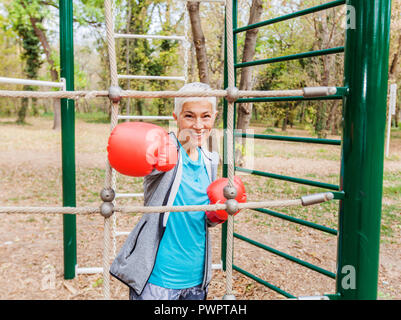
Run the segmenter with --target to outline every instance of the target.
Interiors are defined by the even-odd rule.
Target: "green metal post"
[[[227,114],[228,104],[226,99],[223,99],[223,158],[222,173],[223,177],[228,177],[227,154],[227,138],[226,134],[227,124]],[[227,236],[227,223],[222,224],[221,247],[221,254],[222,268],[225,272],[226,268],[226,256],[227,240],[226,242]],[[227,48],[226,21],[225,26],[224,49],[224,88],[227,88],[228,84],[227,56]]]
[[[341,178],[342,189],[346,193],[340,207],[338,250],[337,291],[343,299],[359,299],[368,300],[377,298],[382,191],[384,143],[386,116],[386,102],[388,74],[389,45],[391,0],[347,0],[349,19],[356,19],[351,21],[350,26],[355,25],[354,29],[348,28],[346,34],[344,83],[349,89],[349,95],[344,98],[344,108],[343,115],[344,121]]]
[[[75,160],[75,121],[74,100],[66,99],[61,99],[61,118],[62,156],[62,173],[63,195],[63,206],[72,207],[76,206]],[[60,28],[60,55],[61,75],[66,81],[66,89],[69,91],[74,91],[74,60],[73,37],[73,4],[71,0],[59,0]],[[73,279],[75,276],[75,269],[77,261],[76,254],[76,216],[72,214],[65,214],[63,217],[64,275],[64,279]]]

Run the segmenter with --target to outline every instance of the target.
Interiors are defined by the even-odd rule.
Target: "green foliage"
[[[0,66],[0,75],[12,75],[15,77],[21,77],[22,70],[21,66],[22,64],[21,57],[19,53],[18,43],[17,38],[17,34],[11,27],[7,16],[3,15],[0,15],[0,57],[1,61]],[[16,110],[20,106],[15,103],[15,99],[6,99],[2,98],[0,101],[0,109],[1,115],[6,116],[10,116],[14,115]],[[1,89],[5,89],[7,90],[13,88],[9,85],[1,84]],[[6,1],[5,4],[9,4]]]
[[[119,40],[118,61],[119,73],[121,74],[157,76],[182,74],[182,68],[177,68],[179,65],[178,58],[179,42],[170,40],[157,40],[137,39],[125,40]],[[151,34],[170,35],[175,33],[177,23],[171,13],[173,4],[167,2],[148,0],[143,0],[139,1],[131,0],[126,3],[124,9],[123,16],[126,20],[126,24],[121,24],[119,32],[123,33],[142,34]],[[135,106],[138,114],[151,114],[168,115],[172,113],[172,100],[158,99],[154,99],[152,104],[147,101],[135,100]],[[130,81],[122,84],[123,88],[137,90],[151,90],[160,91],[178,88],[169,81],[142,81]],[[157,18],[159,19],[158,28],[158,32],[153,31],[152,25]],[[159,12],[159,17],[155,14]],[[144,109],[146,106],[147,112]]]
[[[37,71],[42,62],[40,56],[41,54],[40,43],[32,27],[29,14],[35,14],[35,16],[38,20],[42,20],[44,18],[39,16],[39,10],[35,11],[37,8],[37,1],[26,1],[25,3],[21,1],[14,1],[8,6],[9,18],[13,29],[18,35],[22,43],[23,50],[22,56],[23,60],[26,60],[26,64],[25,71],[28,77],[32,79],[37,75]]]
[[[38,71],[43,61],[42,61],[41,56],[42,52],[39,40],[32,25],[31,19],[36,19],[38,28],[43,28],[41,23],[46,15],[40,5],[39,1],[35,0],[24,1],[20,0],[11,2],[7,7],[9,14],[9,18],[13,29],[17,34],[22,44],[23,51],[21,57],[25,64],[24,72],[28,79],[37,79]],[[25,119],[28,107],[28,99],[24,98],[19,109],[17,114],[18,116],[17,123],[25,123]],[[24,90],[29,91],[34,89],[29,86],[24,86]]]
[[[57,31],[53,32],[45,28],[58,25],[58,0],[2,0],[3,7],[7,9],[7,15],[0,16],[0,40],[1,74],[50,80],[49,73],[51,67],[59,71],[59,59]],[[329,10],[286,21],[259,29],[255,60],[275,57],[343,45],[344,40],[343,13],[339,8]],[[104,0],[74,0],[74,29],[80,34],[85,33],[91,41],[95,38],[97,42],[75,42],[75,89],[106,89],[110,84],[107,48],[105,38]],[[341,86],[343,57],[339,55],[332,55],[327,58],[320,57],[275,63],[268,65],[254,67],[254,90],[294,89],[306,86],[331,85]],[[184,5],[181,1],[163,0],[114,0],[115,31],[120,33],[155,34],[184,34]],[[183,70],[183,54],[180,42],[167,40],[121,39],[116,41],[118,65],[118,72],[122,74],[153,75],[181,75]],[[304,128],[317,135],[338,132],[342,109],[327,102],[281,102],[277,103],[254,103],[254,113],[260,122],[283,129],[288,125]],[[206,3],[201,6],[202,27],[206,38],[210,77],[212,87],[223,88],[223,48],[224,6]],[[321,0],[288,1],[282,0],[265,1],[262,21],[271,18],[320,4]],[[131,99],[131,113],[170,115],[172,110],[172,99]],[[174,90],[179,88],[183,83],[166,81],[133,80],[119,83],[124,89],[143,90]],[[36,19],[39,27],[46,32],[51,46],[51,56],[56,65],[51,66],[42,61],[43,51],[31,26],[31,18]],[[85,112],[107,111],[107,106],[99,98],[89,103],[77,102],[78,111]],[[22,101],[1,99],[0,104],[2,114],[15,115],[20,108]],[[239,1],[238,22],[239,26],[247,25],[251,0]],[[196,63],[189,58],[189,81],[197,81]],[[245,32],[238,35],[237,61],[241,61]],[[399,28],[399,15],[394,14],[394,27]],[[39,113],[48,112],[48,104],[44,103],[37,108],[44,108]],[[393,41],[392,52],[397,49],[397,41]],[[396,39],[398,32],[392,32],[392,38]],[[123,111],[127,106],[125,101],[122,105]],[[23,89],[20,85],[11,89]]]
[[[259,29],[255,60],[284,56],[344,45],[344,30],[341,26],[343,16],[339,8],[331,10],[281,22],[268,27]],[[276,90],[295,89],[310,86],[341,86],[342,82],[343,57],[335,55],[324,57],[308,58],[274,63],[257,67],[255,89],[260,90]],[[299,102],[261,103],[255,104],[256,114],[271,125],[285,129],[287,125],[294,125],[296,121],[304,127],[312,127],[315,134],[323,137],[327,132],[329,126],[334,130],[339,127],[341,109],[330,102]],[[264,20],[300,10],[319,4],[319,1],[290,1],[278,0],[273,3],[268,2],[268,7],[262,18]],[[334,116],[327,116],[331,111]]]

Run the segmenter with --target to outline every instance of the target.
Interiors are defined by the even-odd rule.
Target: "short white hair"
[[[182,106],[187,102],[206,101],[210,102],[212,106],[212,112],[214,113],[216,112],[217,98],[215,97],[176,97],[175,99],[174,112],[178,118],[182,110]],[[195,82],[186,84],[181,88],[180,88],[178,92],[199,91],[199,92],[212,91],[211,87],[208,84],[199,82]]]

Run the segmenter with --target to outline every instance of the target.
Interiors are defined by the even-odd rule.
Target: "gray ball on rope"
[[[100,207],[100,213],[104,218],[108,218],[112,216],[114,212],[114,206],[112,202],[103,202]]]
[[[228,185],[223,188],[223,194],[226,199],[235,199],[237,196],[237,190],[235,186],[230,186]]]
[[[113,189],[111,188],[105,188],[101,190],[100,195],[101,199],[105,202],[111,202],[113,201],[115,197],[115,193]]]
[[[236,87],[229,87],[226,89],[227,93],[226,100],[230,103],[232,103],[239,99],[240,95],[239,94],[239,89]]]
[[[121,91],[122,91],[120,87],[118,86],[112,86],[109,88],[108,95],[110,100],[114,103],[118,103],[120,102],[122,97],[121,96]]]
[[[225,210],[228,214],[233,215],[237,212],[238,212],[239,208],[238,209],[238,204],[237,200],[233,199],[229,199],[224,203],[226,204],[226,208]]]

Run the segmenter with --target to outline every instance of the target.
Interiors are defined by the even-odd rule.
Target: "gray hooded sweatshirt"
[[[141,294],[150,277],[154,267],[159,246],[165,230],[170,212],[162,213],[145,213],[129,235],[110,267],[110,274],[127,285],[139,295]],[[154,170],[144,178],[144,206],[158,206],[165,205],[172,206],[181,182],[182,174],[182,156],[177,139],[173,133],[170,133],[170,138],[175,144],[179,153],[178,161],[176,165],[172,170],[165,172]],[[211,279],[211,247],[208,227],[213,226],[208,220],[205,214],[206,224],[206,243],[204,273],[202,284],[203,290],[207,287]],[[217,170],[219,159],[218,153],[214,152],[210,152],[203,148],[200,148],[202,158],[206,167],[210,181],[214,181],[217,177]]]

